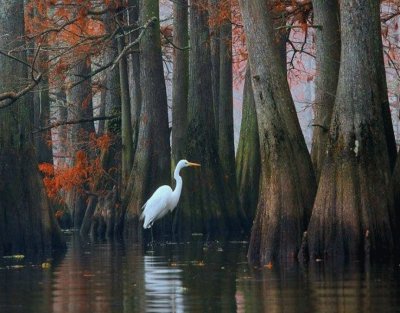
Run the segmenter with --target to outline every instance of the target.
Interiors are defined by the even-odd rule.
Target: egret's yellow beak
[[[189,166],[198,167],[202,166],[200,164],[196,163],[189,162],[188,165]]]

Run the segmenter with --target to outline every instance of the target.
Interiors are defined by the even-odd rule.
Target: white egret
[[[140,221],[144,219],[143,228],[147,229],[152,227],[153,223],[157,220],[161,218],[171,211],[177,206],[181,193],[183,183],[182,178],[179,174],[182,168],[191,166],[199,168],[200,164],[190,162],[186,160],[180,160],[177,165],[174,172],[174,178],[176,182],[176,186],[174,190],[169,186],[167,185],[160,186],[147,201],[143,207],[143,211],[140,217]]]

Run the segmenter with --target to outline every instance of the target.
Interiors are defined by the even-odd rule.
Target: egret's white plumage
[[[164,185],[158,188],[143,206],[143,211],[140,217],[140,221],[144,219],[143,228],[151,228],[154,222],[164,216],[169,212],[173,210],[177,205],[180,197],[183,182],[181,177],[179,174],[181,169],[185,167],[192,166],[200,166],[199,164],[195,163],[188,162],[187,160],[180,160],[177,165],[174,172],[174,178],[176,182],[176,186],[173,191],[170,186]]]

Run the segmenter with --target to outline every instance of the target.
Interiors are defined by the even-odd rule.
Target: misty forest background
[[[142,230],[138,217],[147,198],[162,184],[174,185],[172,175],[175,165],[182,158],[202,164],[201,170],[183,170],[184,187],[178,209],[153,225],[155,240],[190,240],[192,234],[202,234],[208,240],[227,238],[249,238],[248,258],[251,263],[263,265],[285,260],[356,259],[389,259],[397,256],[400,236],[400,162],[396,162],[399,133],[400,71],[400,2],[396,0],[381,1],[365,0],[252,0],[179,0],[169,1],[147,0],[0,0],[0,205],[0,255],[39,253],[47,254],[66,245],[60,227],[77,229],[82,237],[113,239],[122,237],[144,242],[150,240],[150,233]]]

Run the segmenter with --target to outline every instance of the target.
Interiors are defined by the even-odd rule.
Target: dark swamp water
[[[160,312],[329,312],[400,312],[400,266],[396,265],[383,265],[366,269],[358,263],[339,268],[320,263],[304,269],[297,264],[285,267],[261,268],[251,268],[246,261],[247,242],[210,243],[206,245],[198,238],[193,243],[156,245],[147,248],[127,243],[90,243],[79,241],[76,236],[70,236],[66,254],[53,261],[49,268],[46,264],[32,265],[28,260],[0,259],[0,313],[31,313],[50,312],[69,313]]]

